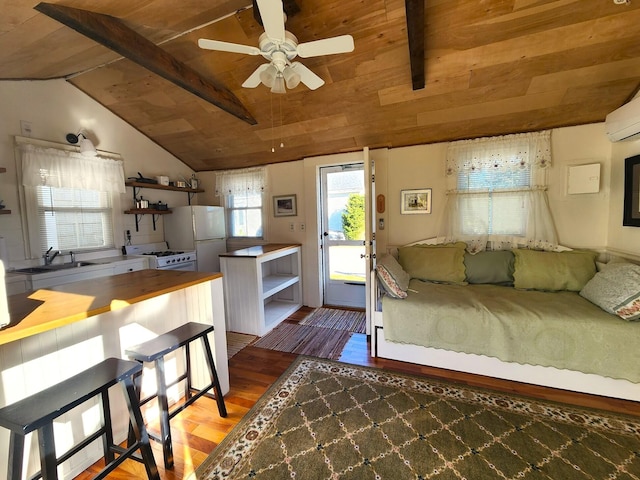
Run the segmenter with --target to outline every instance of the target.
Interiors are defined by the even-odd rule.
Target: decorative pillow
[[[464,255],[466,246],[465,242],[457,242],[457,243],[437,245],[418,245],[399,248],[398,259],[400,264],[410,277],[422,280],[449,283],[466,284],[465,277]]]
[[[407,295],[407,291],[410,279],[409,275],[403,270],[401,266],[393,256],[388,254],[384,254],[377,259],[376,270],[379,281],[383,288],[390,297],[404,299]]]
[[[629,321],[635,321],[640,320],[640,266],[629,263],[611,263],[606,266],[591,279],[580,292],[580,295],[606,311]]]
[[[598,255],[594,252],[573,250],[561,252],[552,252],[521,249],[512,250],[515,256],[514,287],[520,289],[529,289],[551,291],[569,290],[579,292],[596,273],[595,257]]]
[[[464,254],[464,262],[466,270],[466,279],[469,284],[486,284],[513,285],[514,281],[513,275],[514,271],[514,253],[508,250],[502,251],[482,251],[472,254],[468,252]]]

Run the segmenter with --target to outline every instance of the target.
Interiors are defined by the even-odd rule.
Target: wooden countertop
[[[9,296],[8,300],[11,323],[0,331],[0,345],[50,330],[106,312],[120,309],[132,304],[201,283],[222,277],[221,273],[198,272],[167,270],[143,270],[124,274],[71,283],[25,293]]]
[[[300,244],[268,244],[264,245],[255,246],[239,250],[224,253],[219,255],[221,257],[238,257],[255,258],[278,251],[294,247],[300,247]]]

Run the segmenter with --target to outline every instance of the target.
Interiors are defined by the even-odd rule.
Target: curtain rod
[[[16,146],[23,145],[31,145],[49,148],[54,148],[60,150],[69,151],[79,153],[79,147],[75,145],[71,145],[62,143],[39,139],[35,139],[30,137],[17,136],[14,136]],[[104,151],[97,149],[99,156],[116,160],[123,160],[121,155],[117,153]]]

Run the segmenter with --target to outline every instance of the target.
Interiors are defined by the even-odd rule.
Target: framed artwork
[[[623,226],[631,226],[640,227],[640,155],[636,155],[625,159],[624,195],[624,203]]]
[[[295,193],[290,195],[273,196],[274,208],[274,217],[287,216],[297,216],[297,208],[296,197]]]
[[[401,214],[431,214],[431,194],[432,190],[430,188],[426,189],[401,190]]]

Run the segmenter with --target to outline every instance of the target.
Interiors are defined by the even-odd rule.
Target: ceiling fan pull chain
[[[284,148],[283,137],[283,126],[282,107],[282,96],[280,96],[279,99],[280,120],[280,148]]]
[[[269,94],[270,102],[271,123],[271,144],[272,142],[271,151],[273,153],[275,153],[274,138],[274,129],[273,108],[273,101],[272,103],[273,96]]]

